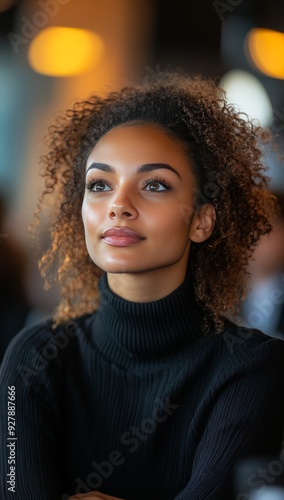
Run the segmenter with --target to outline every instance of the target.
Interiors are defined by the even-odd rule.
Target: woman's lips
[[[102,237],[105,242],[110,245],[115,246],[128,246],[137,243],[141,241],[145,238],[134,231],[128,228],[112,228],[103,232]]]

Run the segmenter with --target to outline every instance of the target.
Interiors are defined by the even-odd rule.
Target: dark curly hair
[[[267,132],[248,120],[246,116],[236,112],[226,101],[224,93],[214,81],[197,76],[192,78],[174,73],[161,73],[151,81],[127,86],[104,97],[92,96],[87,100],[75,104],[73,108],[57,118],[57,122],[50,129],[47,155],[42,158],[45,181],[45,186],[37,211],[38,222],[46,201],[51,213],[51,246],[40,259],[40,268],[48,286],[52,281],[60,285],[61,299],[54,316],[54,324],[62,323],[69,319],[93,312],[99,305],[97,282],[102,272],[92,261],[87,252],[81,215],[81,209],[84,193],[84,179],[86,160],[100,137],[113,127],[133,121],[151,122],[161,126],[172,136],[182,141],[186,151],[194,161],[194,168],[199,187],[195,202],[195,209],[206,203],[213,203],[216,213],[216,221],[214,231],[208,240],[199,244],[192,243],[189,262],[194,278],[196,296],[207,312],[207,316],[215,323],[216,331],[221,331],[225,316],[231,316],[246,293],[248,273],[247,264],[260,237],[271,231],[271,220],[275,210],[275,198],[269,191],[261,145],[267,138]]]

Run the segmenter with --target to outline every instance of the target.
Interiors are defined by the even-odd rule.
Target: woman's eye
[[[86,188],[91,191],[96,192],[102,192],[109,191],[111,190],[110,186],[103,181],[94,181],[96,182],[91,182],[88,184],[86,184]]]
[[[157,192],[164,191],[168,189],[168,186],[161,182],[157,181],[149,181],[145,186],[145,190],[153,192]]]

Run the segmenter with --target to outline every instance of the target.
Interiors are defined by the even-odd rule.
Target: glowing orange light
[[[246,42],[249,54],[254,64],[260,71],[269,76],[275,78],[284,79],[284,33],[272,30],[259,28],[254,28],[248,33]]]
[[[51,27],[43,30],[34,38],[30,45],[28,56],[30,64],[35,71],[42,74],[61,77],[75,75],[83,73],[89,70],[96,65],[102,56],[104,45],[103,41],[100,36],[90,31],[81,29],[64,27]]]

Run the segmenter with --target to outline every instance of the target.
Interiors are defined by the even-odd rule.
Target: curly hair
[[[79,316],[91,313],[99,307],[99,297],[97,283],[102,271],[92,262],[86,248],[81,212],[85,186],[84,179],[86,160],[99,139],[113,127],[135,121],[155,123],[165,129],[168,134],[182,141],[189,156],[194,159],[194,169],[199,187],[195,202],[195,209],[206,203],[213,203],[216,213],[214,232],[206,242],[191,245],[189,264],[193,274],[196,298],[203,306],[208,317],[215,325],[217,331],[221,331],[225,317],[233,315],[246,292],[248,277],[247,264],[260,237],[271,231],[271,221],[276,207],[275,198],[269,191],[269,182],[263,157],[262,144],[267,138],[267,132],[234,109],[226,100],[224,92],[214,81],[197,76],[190,77],[174,73],[161,73],[152,81],[126,86],[103,97],[93,95],[87,100],[75,104],[73,108],[58,117],[56,123],[49,129],[48,152],[42,159],[45,187],[39,202],[37,216],[38,222],[47,198],[52,217],[50,223],[51,245],[40,260],[40,269],[48,287],[53,281],[60,286],[60,303],[54,314],[54,325]]]

